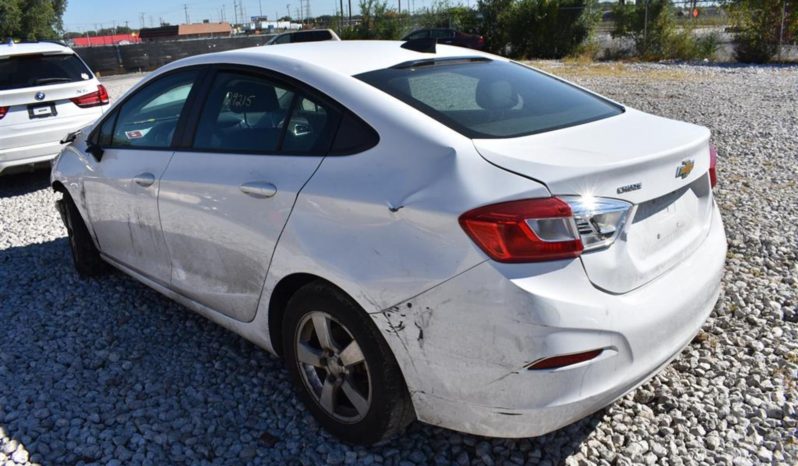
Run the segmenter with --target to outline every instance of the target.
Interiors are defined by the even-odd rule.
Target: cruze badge
[[[621,194],[633,191],[639,190],[642,188],[642,184],[643,183],[640,182],[636,183],[623,186],[617,188],[617,194]]]
[[[45,99],[45,93],[40,91],[35,94],[35,99],[40,101]]]
[[[693,169],[695,164],[693,160],[686,160],[681,162],[681,163],[677,168],[675,177],[683,179],[687,177],[691,173]]]

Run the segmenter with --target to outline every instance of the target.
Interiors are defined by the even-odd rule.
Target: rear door
[[[187,134],[186,147],[176,152],[160,182],[159,207],[164,235],[172,265],[171,287],[185,296],[238,320],[249,321],[254,317],[273,251],[298,193],[316,169],[329,149],[338,119],[337,112],[320,98],[299,90],[278,77],[244,69],[222,69],[217,72],[201,106],[191,113],[198,115],[193,135]]]
[[[172,73],[156,79],[134,93],[112,112],[100,125],[95,142],[102,147],[102,158],[96,166],[96,171],[86,176],[84,184],[89,214],[101,251],[113,259],[164,284],[170,281],[170,263],[161,228],[157,205],[159,182],[173,154],[172,141],[178,126],[185,117],[184,107],[200,74],[199,68]]]

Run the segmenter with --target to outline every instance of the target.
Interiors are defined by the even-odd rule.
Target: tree
[[[798,7],[796,0],[727,0],[726,4],[735,27],[739,31],[735,38],[735,54],[738,61],[761,63],[769,61],[779,52],[778,47],[781,42],[790,43],[798,33]]]
[[[509,35],[512,55],[520,57],[561,58],[574,52],[588,37],[600,18],[600,13],[594,0],[518,0],[514,5],[509,21]]]
[[[397,10],[388,7],[386,1],[372,0],[360,0],[360,4],[361,22],[351,29],[344,31],[343,39],[372,39],[391,40],[400,39],[407,14],[397,12]]]
[[[615,28],[612,33],[613,37],[628,37],[634,40],[636,52],[643,59],[656,59],[669,58],[667,50],[669,44],[675,33],[676,26],[673,8],[670,0],[644,0],[631,5],[619,4],[614,10],[615,20]]]
[[[67,0],[1,0],[0,5],[0,38],[10,37],[24,40],[53,39],[59,37],[63,29],[62,17],[66,8]]]

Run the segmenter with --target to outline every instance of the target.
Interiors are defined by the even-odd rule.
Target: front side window
[[[357,78],[393,96],[470,138],[506,138],[523,136],[581,124],[617,115],[623,112],[623,108],[588,92],[517,63],[467,57],[462,59],[427,60],[361,74]]]
[[[146,148],[166,148],[170,146],[179,120],[191,89],[195,82],[198,74],[197,70],[189,70],[168,75],[158,79],[139,90],[123,103],[116,116],[116,122],[113,133],[111,146],[119,148],[133,147]],[[103,129],[107,121],[114,118],[108,118],[103,124]]]
[[[41,55],[36,54],[32,55],[23,55],[0,58],[0,90],[7,90],[90,80],[93,76],[83,62],[75,54]]]

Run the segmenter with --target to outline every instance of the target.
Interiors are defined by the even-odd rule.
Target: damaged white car
[[[54,164],[51,186],[64,194],[58,205],[68,230],[75,266],[82,275],[101,274],[109,264],[283,358],[304,402],[322,425],[347,442],[373,443],[397,433],[413,420],[486,436],[521,437],[542,435],[587,416],[640,385],[670,362],[698,331],[718,299],[726,249],[724,229],[711,190],[716,182],[715,155],[707,128],[645,114],[518,63],[476,51],[424,42],[345,41],[259,47],[187,58],[161,68],[127,93],[92,127],[76,135]]]

